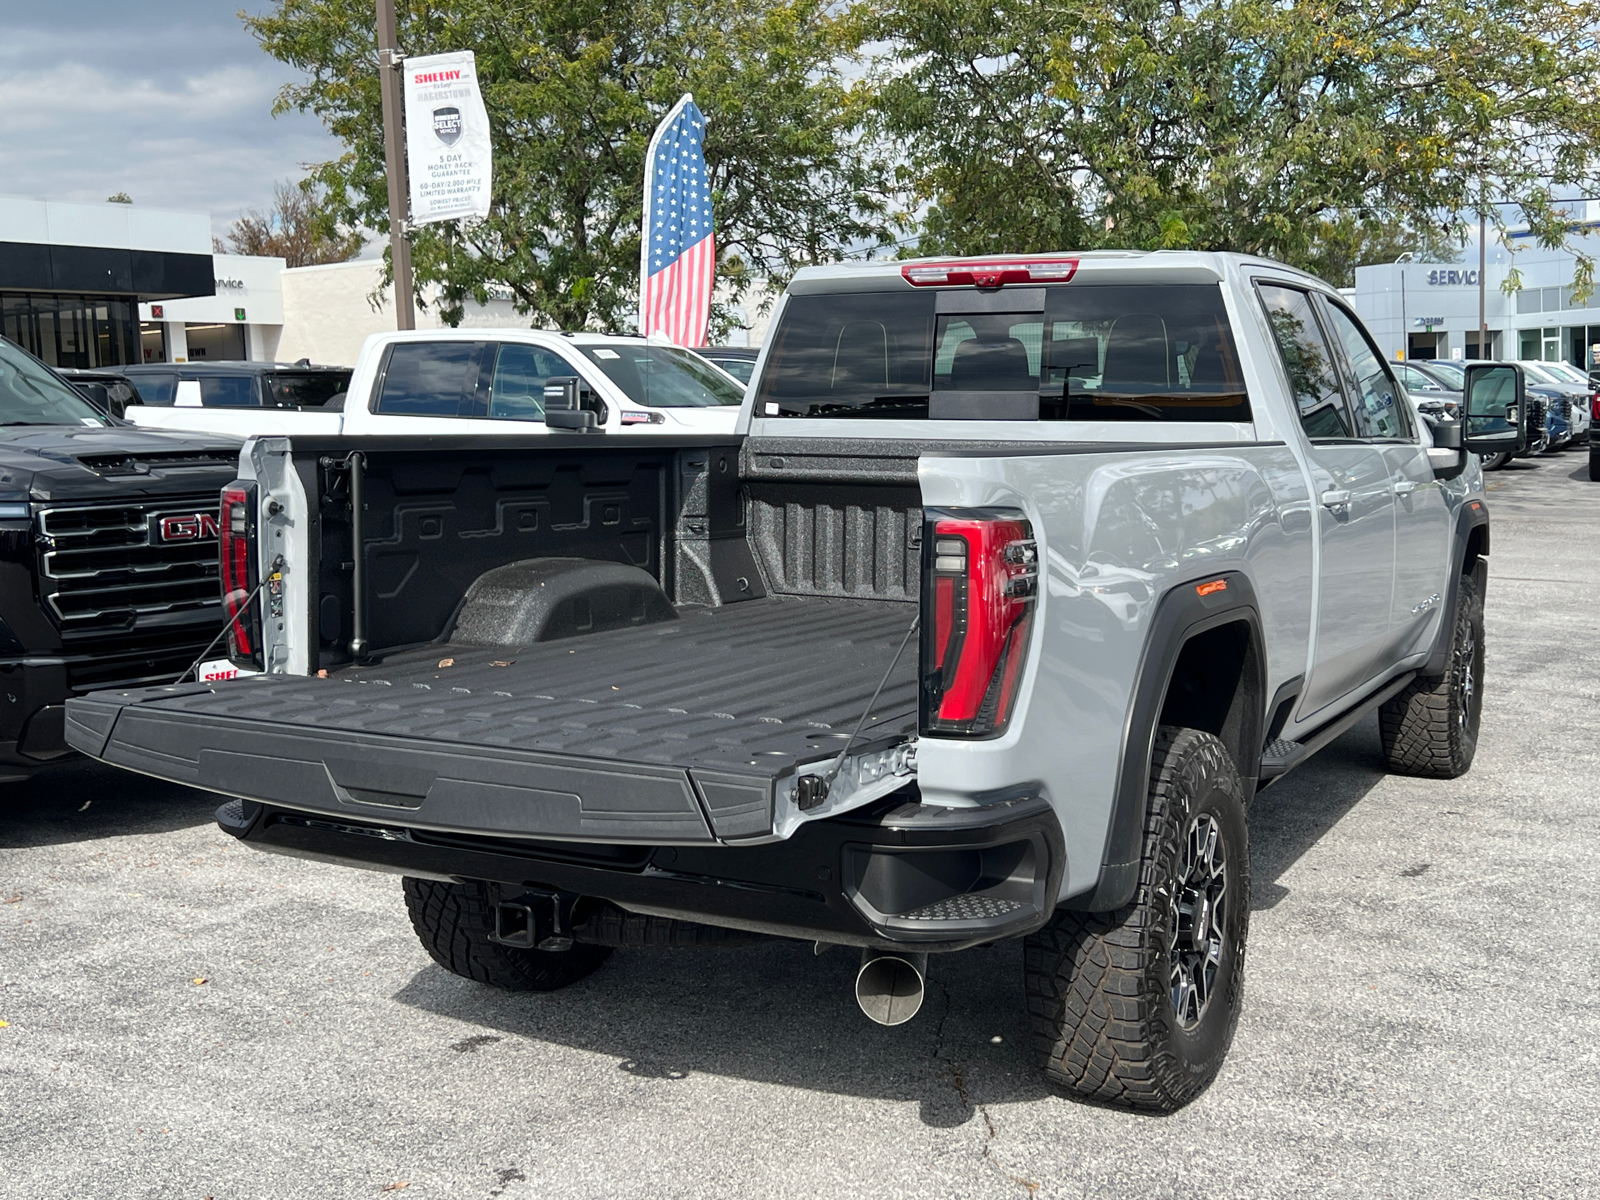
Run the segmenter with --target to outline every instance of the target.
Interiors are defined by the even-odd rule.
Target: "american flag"
[[[704,343],[714,276],[715,252],[709,181],[703,153],[704,117],[689,94],[685,94],[661,122],[651,141],[647,157],[641,262],[640,335],[662,334],[681,346],[698,346]]]

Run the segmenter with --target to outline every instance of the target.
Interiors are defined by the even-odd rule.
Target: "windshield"
[[[1525,361],[1520,364],[1523,368],[1526,375],[1537,383],[1550,384],[1566,382],[1547,369],[1545,364],[1538,362]]]
[[[1587,375],[1579,368],[1565,362],[1546,362],[1541,365],[1545,371],[1554,376],[1560,381],[1587,387],[1590,381]]]
[[[1070,285],[1013,293],[969,291],[804,295],[790,297],[775,335],[755,411],[764,416],[972,419],[1249,421],[1250,410],[1218,285]]]
[[[298,371],[267,374],[266,380],[272,400],[276,405],[286,407],[321,407],[335,395],[347,391],[352,371],[328,371],[322,372]]]
[[[6,339],[0,338],[0,425],[77,425],[104,426],[110,424],[80,393],[56,377],[43,365]]]
[[[646,406],[674,408],[736,406],[743,401],[743,392],[737,383],[690,351],[671,347],[619,342],[610,346],[585,345],[583,351],[633,402]]]
[[[1423,372],[1443,381],[1444,386],[1451,390],[1461,390],[1464,386],[1464,368],[1445,361],[1429,361]]]

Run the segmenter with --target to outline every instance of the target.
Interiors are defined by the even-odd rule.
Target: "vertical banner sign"
[[[457,218],[489,215],[492,174],[491,133],[476,74],[474,52],[467,51],[404,59],[403,63],[407,159],[409,168],[411,222],[417,225]]]
[[[649,145],[646,163],[641,259],[639,335],[663,335],[681,346],[704,345],[715,269],[715,251],[709,182],[703,151],[705,119],[687,92],[661,121]]]

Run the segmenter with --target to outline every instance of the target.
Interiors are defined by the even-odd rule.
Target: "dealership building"
[[[289,269],[282,258],[214,254],[210,214],[113,203],[86,204],[0,196],[0,332],[55,367],[92,368],[139,363],[205,361],[293,361],[303,358],[325,365],[353,365],[366,336],[396,328],[392,287],[385,287],[382,257]],[[526,327],[529,319],[517,313],[510,292],[501,290],[481,304],[468,300],[462,327]],[[759,288],[742,299],[734,315],[746,326],[731,337],[732,344],[760,345],[773,298]],[[425,289],[415,324],[420,329],[442,327],[436,291]]]
[[[1405,262],[1357,268],[1354,290],[1346,292],[1387,355],[1393,358],[1506,358],[1569,362],[1586,370],[1600,366],[1600,291],[1578,302],[1572,288],[1577,258],[1569,247],[1600,229],[1600,212],[1586,211],[1574,225],[1569,246],[1552,249],[1537,246],[1525,230],[1510,230],[1503,243],[1490,240],[1483,270],[1482,293],[1488,336],[1486,348],[1479,350],[1479,251],[1475,240],[1466,246],[1458,263]],[[1509,294],[1502,290],[1514,267],[1520,274],[1520,289]],[[1589,253],[1600,254],[1599,237],[1593,248],[1583,247]]]

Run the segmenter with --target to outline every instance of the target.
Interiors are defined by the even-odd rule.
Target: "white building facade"
[[[1600,226],[1600,221],[1588,219],[1576,224],[1567,248],[1547,249],[1537,246],[1525,231],[1511,230],[1503,244],[1490,240],[1480,283],[1478,246],[1475,241],[1464,247],[1460,262],[1448,264],[1413,262],[1358,267],[1351,302],[1387,355],[1393,358],[1488,358],[1566,361],[1586,370],[1600,367],[1600,292],[1577,301],[1573,287],[1576,257],[1570,248]],[[1488,337],[1485,349],[1479,346],[1480,294]],[[1520,273],[1520,289],[1509,293],[1504,289],[1513,269]],[[1600,256],[1600,238],[1596,244],[1585,251]]]

